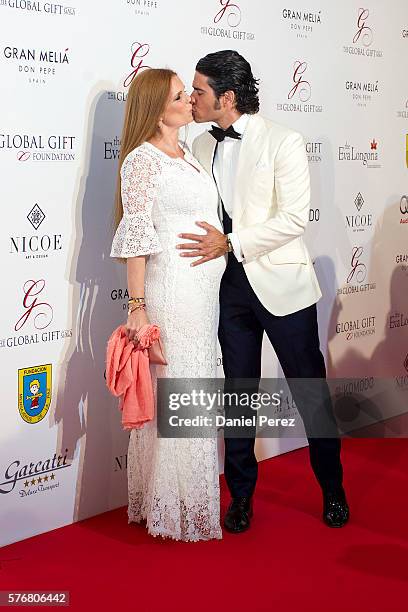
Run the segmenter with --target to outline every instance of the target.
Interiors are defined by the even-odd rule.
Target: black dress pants
[[[261,379],[261,359],[263,334],[266,333],[275,351],[286,378],[315,378],[326,379],[326,372],[324,358],[320,350],[317,319],[317,310],[315,304],[294,313],[283,316],[274,316],[261,303],[255,294],[248,280],[242,264],[230,252],[227,266],[221,282],[220,291],[220,311],[219,338],[222,354],[226,385],[229,379]],[[246,438],[225,437],[225,477],[232,497],[251,497],[255,488],[258,469],[254,449],[255,437]],[[343,472],[340,458],[341,443],[339,437],[308,437],[311,466],[320,485],[324,491],[337,491],[342,485]],[[304,401],[300,406],[296,401],[298,410],[306,425],[308,406]],[[224,218],[224,228],[228,233],[228,218],[226,223]]]

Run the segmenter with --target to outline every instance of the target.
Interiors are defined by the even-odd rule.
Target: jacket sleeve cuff
[[[228,236],[231,242],[233,249],[234,254],[238,262],[242,262],[244,260],[244,256],[242,250],[240,241],[238,236],[237,233],[229,233]]]

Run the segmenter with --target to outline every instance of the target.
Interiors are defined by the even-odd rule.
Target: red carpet
[[[165,541],[149,537],[141,526],[127,524],[126,507],[0,549],[0,590],[69,590],[72,610],[157,611],[231,612],[290,611],[365,612],[406,611],[408,607],[408,526],[407,515],[408,493],[408,440],[387,440],[345,440],[343,455],[351,517],[350,523],[344,529],[329,529],[320,521],[321,505],[320,492],[309,469],[307,448],[261,463],[255,506],[255,515],[250,532],[236,536],[225,533],[222,541],[191,543]],[[223,480],[223,511],[228,502]]]

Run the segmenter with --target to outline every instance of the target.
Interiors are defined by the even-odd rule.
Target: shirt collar
[[[250,117],[250,115],[248,114],[242,114],[232,125],[232,126],[239,134],[243,135]]]
[[[246,128],[247,124],[249,120],[249,114],[242,114],[232,125],[233,127],[238,133],[243,134]]]

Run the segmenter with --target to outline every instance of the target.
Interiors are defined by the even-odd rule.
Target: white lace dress
[[[181,257],[175,246],[183,241],[177,235],[182,232],[204,233],[194,221],[206,221],[222,230],[217,211],[217,192],[212,180],[187,149],[184,160],[171,158],[146,141],[130,153],[125,159],[121,169],[122,195],[124,215],[113,240],[111,256],[123,258],[148,254],[145,276],[145,296],[149,321],[160,326],[167,366],[151,366],[154,389],[157,377],[185,378],[200,377],[212,378],[216,376],[216,348],[219,308],[219,285],[225,266],[225,258],[221,257],[196,267],[189,267],[193,259]],[[131,430],[128,453],[128,522],[139,522],[146,518],[148,532],[154,535],[190,541],[221,538],[217,442],[216,438],[196,439],[173,439],[157,438],[155,421],[145,425],[142,430]]]

